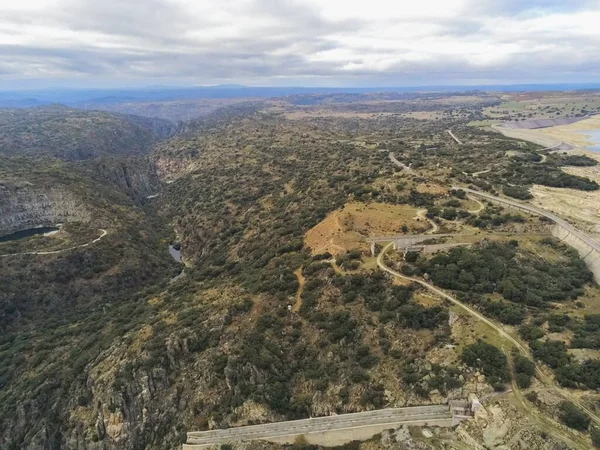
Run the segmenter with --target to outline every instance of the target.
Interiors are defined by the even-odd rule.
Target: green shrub
[[[505,383],[510,380],[510,374],[508,368],[506,355],[498,348],[481,340],[471,344],[464,347],[462,354],[462,359],[466,364],[483,372],[491,384],[498,384]]]
[[[590,423],[590,419],[587,415],[577,408],[574,404],[570,402],[564,401],[560,406],[560,418],[563,423],[569,427],[580,431],[584,431],[588,429]]]

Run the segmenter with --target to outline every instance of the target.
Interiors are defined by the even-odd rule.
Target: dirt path
[[[453,133],[451,129],[448,129],[447,131],[452,138],[453,139],[460,145],[464,145],[463,144]]]
[[[491,168],[487,168],[487,169],[480,171],[472,173],[473,178],[474,177],[477,177],[482,174],[489,173],[491,170]]]
[[[407,172],[414,173],[414,170],[410,168],[410,167],[396,159],[395,155],[393,153],[389,153],[389,159],[396,165]]]
[[[593,422],[600,425],[600,418],[592,411],[584,405],[577,399],[557,386],[551,378],[546,375],[538,364],[533,359],[529,350],[518,341],[499,326],[481,314],[435,286],[420,279],[403,275],[386,266],[383,262],[383,257],[394,243],[390,243],[381,251],[377,258],[377,263],[380,268],[395,277],[417,283],[442,297],[443,298],[458,306],[469,314],[496,331],[498,335],[502,337],[519,350],[519,352],[531,359],[534,363],[536,368],[536,376],[541,383],[551,388],[564,399],[574,404],[589,415]]]
[[[433,227],[424,234],[430,234],[435,233],[439,230],[439,226],[432,220],[430,219],[426,216],[427,210],[428,209],[422,209],[424,210],[420,210],[416,213],[419,218],[428,222]]]
[[[293,312],[298,313],[302,304],[302,293],[304,288],[305,282],[305,278],[302,273],[302,267],[300,267],[293,272],[297,278],[299,286],[296,296],[296,301],[293,307]]]
[[[485,209],[485,205],[480,201],[474,197],[472,196],[467,196],[469,199],[479,204],[479,208],[475,210],[468,210],[469,213],[476,214],[484,210]]]
[[[53,251],[27,252],[10,254],[6,254],[0,255],[0,257],[5,257],[25,255],[46,255],[57,254],[65,252],[76,249],[81,248],[87,247],[99,241],[109,233],[105,230],[100,228],[101,234],[99,237],[88,243],[59,250]]]
[[[503,350],[506,355],[512,377],[511,387],[514,395],[522,411],[529,419],[536,423],[539,428],[547,433],[569,445],[572,445],[581,450],[585,450],[589,447],[586,442],[571,432],[563,431],[559,425],[554,421],[544,416],[525,399],[521,389],[516,382],[516,378],[511,356],[503,347]]]

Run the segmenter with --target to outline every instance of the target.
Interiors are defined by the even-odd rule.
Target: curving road
[[[398,160],[397,159],[394,154],[390,152],[388,156],[389,156],[389,158],[395,165],[408,172],[414,173],[414,170],[410,168],[410,167],[403,163]]]
[[[478,209],[468,210],[469,213],[476,214],[484,210],[485,209],[485,205],[482,202],[475,198],[471,196],[467,196],[469,199],[477,203],[478,203],[479,207]]]
[[[586,412],[596,424],[600,424],[600,418],[591,410],[584,405],[576,398],[556,386],[555,382],[548,376],[543,371],[533,358],[529,350],[502,328],[472,308],[466,305],[437,287],[418,278],[407,276],[395,271],[387,266],[383,263],[383,257],[394,243],[390,243],[381,251],[377,258],[377,263],[380,268],[395,277],[419,284],[429,290],[437,294],[443,298],[460,307],[470,315],[489,326],[505,339],[517,348],[521,353],[529,358],[534,362],[536,370],[536,375],[540,382],[553,389],[564,399],[574,404],[582,410]]]
[[[101,235],[97,238],[87,243],[59,250],[53,251],[26,252],[9,254],[4,254],[0,255],[0,257],[5,257],[25,255],[48,255],[57,254],[65,252],[76,249],[81,248],[87,247],[99,241],[103,238],[109,233],[104,229],[100,229]]]
[[[431,219],[430,219],[426,216],[427,210],[428,209],[423,209],[421,210],[420,210],[416,213],[417,217],[418,217],[428,222],[432,227],[431,229],[426,232],[426,234],[431,234],[435,233],[439,230],[439,226]]]
[[[551,220],[565,229],[570,233],[584,242],[596,251],[600,253],[600,244],[596,241],[560,217],[541,208],[528,204],[505,198],[495,196],[479,191],[463,187],[454,186],[452,189],[460,189],[470,194],[475,195],[497,202],[526,211],[532,214],[545,217]]]

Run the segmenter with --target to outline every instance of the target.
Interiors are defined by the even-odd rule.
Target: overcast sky
[[[51,86],[121,86],[163,84],[219,84],[337,86],[399,86],[412,85],[600,82],[600,0],[287,0],[0,0],[0,88]]]

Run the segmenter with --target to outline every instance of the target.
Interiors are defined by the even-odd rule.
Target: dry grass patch
[[[395,234],[401,234],[403,224],[408,227],[409,232],[420,232],[427,228],[427,224],[416,217],[416,209],[407,205],[393,205],[378,203],[367,204],[358,202],[347,203],[341,210],[333,211],[321,222],[306,233],[305,238],[305,244],[311,249],[313,254],[328,252],[335,255],[357,248],[367,250],[369,245],[363,240],[367,237]]]
[[[567,216],[579,221],[600,225],[600,191],[591,191],[587,192],[572,189],[547,187],[538,185],[534,185],[530,191],[535,198],[530,201],[535,205],[563,216]]]
[[[437,184],[427,183],[422,183],[418,185],[417,185],[416,189],[419,193],[438,194],[445,194],[448,192],[448,188]]]

